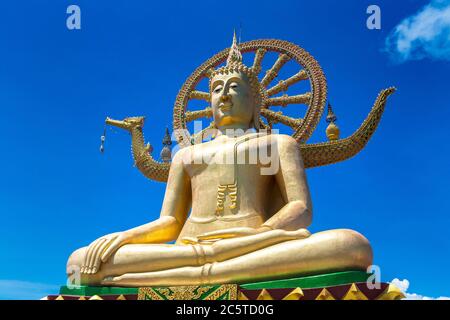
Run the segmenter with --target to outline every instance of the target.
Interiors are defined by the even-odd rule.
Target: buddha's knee
[[[73,284],[80,285],[80,284],[85,285],[98,285],[104,276],[100,271],[94,274],[89,274],[81,273],[81,268],[84,262],[88,247],[83,247],[78,249],[71,254],[67,262],[66,271],[67,276],[69,281]]]
[[[339,243],[336,248],[339,252],[340,257],[348,261],[348,262],[356,267],[362,268],[366,268],[372,264],[373,255],[371,246],[368,240],[361,234],[353,230],[349,229],[339,229],[334,231],[337,242]]]
[[[74,251],[70,256],[67,262],[66,269],[67,276],[68,275],[72,274],[75,272],[79,272],[80,269],[83,264],[86,253],[88,247],[83,247]]]

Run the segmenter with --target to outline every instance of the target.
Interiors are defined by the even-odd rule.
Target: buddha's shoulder
[[[178,149],[175,154],[172,160],[172,162],[176,161],[180,161],[189,162],[188,159],[192,159],[192,157],[208,150],[211,146],[210,147],[210,142],[205,142],[196,144],[190,145],[188,145]]]
[[[179,148],[174,154],[172,159],[172,163],[185,162],[186,160],[186,156],[187,158],[190,154],[193,146],[192,145],[181,148]]]
[[[298,142],[292,136],[284,134],[271,134],[267,135],[264,135],[257,138],[260,140],[266,141],[269,143],[277,143],[278,146],[283,148],[286,147],[295,146],[293,147],[298,147]]]

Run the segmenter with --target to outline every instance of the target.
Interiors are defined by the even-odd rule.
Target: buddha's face
[[[239,72],[231,72],[233,73],[221,75],[223,74],[215,75],[211,82],[211,104],[215,123],[217,128],[228,126],[250,127],[253,118],[255,106],[251,86],[250,86],[248,77],[244,74]]]

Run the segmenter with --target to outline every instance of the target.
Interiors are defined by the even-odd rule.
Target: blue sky
[[[0,2],[0,148],[0,298],[35,298],[56,291],[58,285],[65,283],[65,263],[71,252],[102,235],[146,223],[158,216],[166,185],[146,180],[132,165],[129,135],[108,130],[105,155],[98,151],[105,116],[120,118],[135,115],[147,115],[145,135],[159,153],[165,126],[171,127],[173,104],[178,91],[187,76],[208,57],[230,45],[232,30],[242,24],[242,41],[264,38],[277,38],[294,42],[309,51],[318,60],[327,76],[330,100],[339,119],[342,136],[350,135],[364,119],[381,89],[394,85],[399,89],[389,102],[378,130],[368,145],[357,157],[335,165],[307,170],[314,208],[313,232],[336,228],[352,228],[366,235],[371,242],[384,282],[396,278],[409,280],[409,291],[432,297],[450,295],[446,266],[450,263],[448,182],[450,177],[448,138],[449,105],[448,74],[450,70],[448,1],[411,0],[397,1],[241,1],[237,4],[217,1],[166,1],[155,3],[147,1],[18,1]],[[376,3],[381,9],[381,30],[366,29],[366,7]],[[81,30],[67,30],[66,9],[72,3],[81,7]],[[326,124],[323,120],[310,141],[324,141]]]

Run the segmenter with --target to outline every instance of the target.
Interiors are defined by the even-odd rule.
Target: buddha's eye
[[[222,86],[220,85],[216,87],[215,88],[213,91],[214,93],[218,93],[222,90]]]
[[[238,88],[238,84],[236,83],[231,83],[230,88],[234,89]]]

